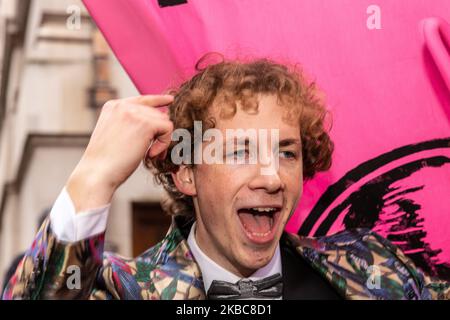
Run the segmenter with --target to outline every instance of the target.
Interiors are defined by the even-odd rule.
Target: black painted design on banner
[[[187,0],[158,0],[158,3],[161,8],[170,6],[174,6],[183,4],[187,4]]]
[[[450,159],[447,155],[450,148],[450,138],[445,138],[404,146],[383,154],[360,165],[350,171],[334,184],[328,187],[316,204],[301,227],[298,233],[304,235],[322,236],[327,234],[334,223],[342,220],[345,229],[360,228],[383,229],[389,240],[394,242],[412,258],[416,264],[429,274],[443,279],[450,280],[450,261],[444,262],[437,262],[437,255],[443,250],[432,243],[428,243],[425,239],[427,232],[423,223],[426,216],[426,208],[414,198],[420,198],[421,193],[426,192],[426,177],[423,184],[417,185],[406,180],[414,174],[426,174],[425,170],[448,170],[450,166]],[[362,184],[361,179],[366,178],[376,170],[381,169],[387,165],[392,165],[392,161],[397,161],[395,167],[389,167],[388,171],[374,176]],[[336,204],[336,199],[344,193],[351,191],[349,195]],[[436,199],[436,201],[449,201],[449,211],[439,214],[450,214],[450,197],[446,199]],[[412,155],[418,156],[413,161],[406,158]],[[438,149],[445,151],[441,155]],[[322,216],[328,211],[327,217]],[[316,232],[311,234],[314,227]],[[321,219],[320,225],[316,226]]]

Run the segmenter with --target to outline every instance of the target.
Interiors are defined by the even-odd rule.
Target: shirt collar
[[[191,228],[187,241],[192,254],[197,262],[202,273],[205,291],[207,292],[213,280],[217,280],[226,281],[234,284],[242,278],[223,268],[206,255],[200,248],[197,243],[195,237],[195,228],[196,224],[195,221]],[[268,264],[258,270],[248,278],[252,280],[256,280],[279,273],[282,274],[282,268],[280,250],[280,246],[278,244],[274,255]]]

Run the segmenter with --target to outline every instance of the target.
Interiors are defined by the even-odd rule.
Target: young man
[[[283,231],[301,196],[303,180],[313,177],[315,173],[329,168],[333,146],[324,125],[326,110],[314,87],[297,70],[266,60],[248,62],[226,61],[207,66],[170,95],[138,97],[108,102],[104,107],[85,153],[69,179],[50,214],[8,285],[3,298],[10,299],[206,299],[368,299],[416,299],[449,298],[450,290],[445,283],[431,282],[392,244],[369,230],[354,230],[316,239],[303,237]],[[146,166],[152,168],[170,197],[164,208],[173,216],[172,225],[164,240],[135,259],[126,259],[103,251],[103,242],[109,204],[115,191],[136,169],[144,154]],[[190,138],[184,149],[173,138],[175,131]],[[71,277],[78,268],[80,279],[78,287]],[[155,107],[169,104],[169,116]],[[195,137],[199,122],[205,136]],[[228,137],[230,130],[247,134]]]

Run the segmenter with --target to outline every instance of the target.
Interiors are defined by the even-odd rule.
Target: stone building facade
[[[137,91],[89,17],[80,0],[0,0],[0,285],[4,274],[13,258],[29,247],[38,226],[39,216],[52,205],[84,151],[102,105],[109,99],[138,95]],[[162,237],[170,220],[160,211],[159,202],[163,194],[162,189],[154,184],[152,175],[141,166],[117,192],[112,203],[107,235],[107,244],[109,248],[127,256],[135,255]]]

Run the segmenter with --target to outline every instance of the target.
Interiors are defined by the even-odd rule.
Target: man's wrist
[[[112,197],[115,191],[116,187],[106,181],[98,176],[82,170],[76,170],[72,174],[67,182],[65,187],[73,203],[76,213],[79,213],[89,209],[103,206],[111,202]]]

